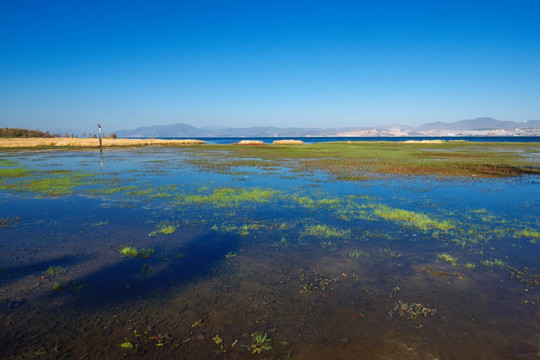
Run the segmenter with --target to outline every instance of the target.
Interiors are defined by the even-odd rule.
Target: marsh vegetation
[[[353,358],[361,353],[367,358],[444,358],[513,359],[518,352],[525,359],[535,359],[537,347],[540,268],[539,175],[540,147],[536,144],[482,144],[452,143],[434,144],[322,144],[104,149],[102,171],[98,152],[86,149],[53,151],[6,151],[0,155],[0,268],[3,305],[4,346],[0,350],[0,357],[8,359],[49,357],[78,358],[196,358]]]

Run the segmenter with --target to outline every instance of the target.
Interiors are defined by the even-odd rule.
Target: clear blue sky
[[[0,2],[0,126],[48,130],[91,131],[100,121],[107,132],[156,124],[187,123],[197,126],[255,126],[304,127],[369,126],[400,123],[414,126],[433,121],[453,121],[488,116],[503,120],[523,121],[540,118],[540,0],[446,1],[442,0],[304,1],[285,0],[209,1],[104,1],[96,0],[42,1],[13,0]]]

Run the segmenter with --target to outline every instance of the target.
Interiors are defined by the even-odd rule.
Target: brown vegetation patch
[[[278,145],[290,145],[299,144],[303,144],[305,143],[301,140],[288,140],[284,139],[286,140],[277,140],[273,141],[273,144]]]
[[[99,139],[95,138],[9,138],[5,139],[0,139],[0,147],[5,148],[47,147],[99,147]],[[133,139],[111,138],[102,138],[102,147],[140,146],[157,145],[201,145],[206,143],[205,141],[188,139],[180,140],[145,139]]]
[[[443,140],[407,140],[403,142],[406,143],[415,143],[432,144],[441,144],[446,142]]]
[[[239,145],[264,145],[264,142],[259,140],[242,140],[239,142],[234,144]]]

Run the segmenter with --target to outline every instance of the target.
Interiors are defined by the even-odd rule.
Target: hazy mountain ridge
[[[540,120],[531,120],[522,122],[502,121],[487,117],[481,118],[451,122],[435,122],[422,125],[415,128],[405,125],[389,125],[370,127],[324,128],[301,128],[297,127],[287,128],[281,128],[269,126],[265,127],[231,128],[224,127],[204,128],[198,128],[188,124],[180,123],[164,125],[156,125],[138,128],[134,130],[121,130],[116,132],[117,136],[139,138],[154,137],[158,138],[169,137],[313,137],[336,136],[449,136],[457,135],[466,136],[482,135],[487,136],[521,135],[540,136]]]

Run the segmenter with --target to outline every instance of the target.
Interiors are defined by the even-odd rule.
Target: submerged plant
[[[536,238],[540,239],[540,231],[536,231],[531,229],[524,229],[526,230],[522,230],[519,234],[523,237],[527,237]]]
[[[221,338],[219,334],[214,337],[213,336],[213,341],[218,345],[220,345],[220,348],[223,349],[224,349],[223,343],[223,339]]]
[[[119,250],[121,254],[127,257],[135,258],[138,257],[145,258],[149,258],[154,253],[154,249],[152,248],[142,248],[141,250],[137,250],[136,248],[128,246],[129,247],[124,247]]]
[[[137,249],[127,246],[129,247],[124,247],[120,249],[120,253],[125,256],[129,257],[133,257],[133,258],[138,256],[138,252]]]
[[[364,251],[355,250],[349,254],[349,257],[354,259],[358,260],[362,257],[368,257],[369,255],[370,254]]]
[[[53,266],[51,265],[45,272],[46,274],[58,276],[61,274],[66,272],[66,271],[65,267],[59,266]]]
[[[393,208],[385,205],[379,205],[374,209],[374,214],[388,220],[402,221],[409,225],[425,231],[426,230],[435,229],[445,231],[452,229],[455,226],[448,220],[441,221],[435,220],[424,214],[406,210]]]
[[[13,218],[5,217],[7,218],[0,218],[0,228],[8,228],[17,226],[20,222],[21,218],[17,216]]]
[[[142,258],[150,258],[153,253],[154,253],[154,249],[152,248],[143,248],[138,252],[138,256]]]
[[[336,228],[326,225],[308,225],[303,232],[302,235],[315,236],[315,237],[324,238],[336,237],[343,238],[349,238],[351,235],[351,229],[345,230]]]
[[[270,201],[279,191],[257,188],[240,188],[225,187],[221,188],[217,188],[211,193],[207,195],[203,195],[199,194],[195,195],[188,195],[178,201],[181,203],[194,204],[210,204],[219,207],[224,207],[237,206],[243,203],[249,202],[262,203]]]
[[[467,262],[469,263],[467,263],[463,266],[467,269],[471,269],[471,270],[475,268],[476,266],[475,264],[471,263]]]
[[[338,281],[337,277],[333,275],[327,277],[315,271],[310,271],[302,270],[300,277],[300,281],[299,288],[301,294],[311,295],[320,290],[324,291],[329,284],[334,283]]]
[[[158,234],[158,233],[165,234],[165,235],[174,233],[176,231],[177,227],[176,225],[170,224],[168,222],[164,222],[160,224],[157,230],[151,232],[151,233],[147,236],[152,237]]]
[[[457,258],[454,257],[449,254],[445,253],[441,253],[443,254],[437,254],[437,259],[451,264],[452,266],[456,266],[457,264]]]
[[[264,352],[268,351],[272,349],[272,346],[270,345],[271,339],[267,337],[267,336],[266,332],[264,335],[256,332],[251,335],[254,341],[251,345],[250,348],[252,350],[252,354],[261,354],[264,350]]]
[[[436,309],[430,308],[420,303],[405,303],[399,299],[394,308],[394,312],[396,312],[399,317],[410,319],[414,319],[420,317],[425,317],[433,315],[436,313]],[[389,312],[390,316],[391,316],[392,312]]]
[[[62,291],[64,288],[59,282],[55,282],[55,284],[54,282],[51,288],[51,291],[58,292]]]
[[[402,254],[398,253],[395,252],[388,248],[386,248],[381,250],[380,251],[380,252],[387,256],[393,257],[396,258],[401,257]]]

